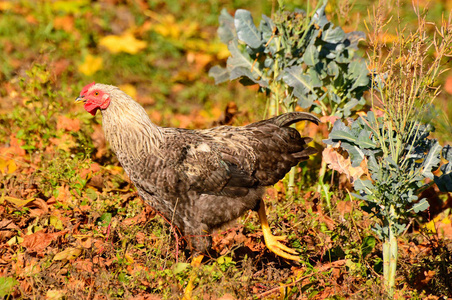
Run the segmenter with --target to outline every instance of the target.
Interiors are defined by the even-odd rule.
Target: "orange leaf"
[[[446,92],[452,95],[452,76],[448,76],[445,83],[444,88]]]
[[[69,33],[73,33],[74,31],[74,26],[75,22],[74,21],[74,17],[70,15],[67,15],[63,16],[58,16],[54,18],[54,27],[57,29],[63,30]]]
[[[57,129],[59,130],[61,129],[74,132],[78,132],[80,129],[80,120],[78,119],[73,119],[60,115],[58,118]]]

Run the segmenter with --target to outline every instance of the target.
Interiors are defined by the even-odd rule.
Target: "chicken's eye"
[[[100,93],[96,91],[94,94],[96,96],[100,95],[98,94]]]

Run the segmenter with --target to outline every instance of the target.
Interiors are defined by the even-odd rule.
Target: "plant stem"
[[[387,226],[389,232],[389,236],[386,236],[383,246],[383,268],[384,282],[384,286],[388,294],[389,298],[393,298],[395,286],[396,269],[397,265],[398,255],[398,249],[397,238],[393,231],[396,229],[391,228],[394,226],[393,222],[389,219]],[[390,211],[391,214],[395,213],[394,207],[391,204]]]
[[[293,167],[292,167],[289,173],[288,186],[287,194],[288,194],[290,200],[293,200],[294,194],[295,184],[296,166],[295,166]],[[293,102],[288,108],[287,106],[286,112],[291,112],[295,111],[295,103]],[[290,125],[294,128],[296,128],[296,125],[294,124],[292,125]]]

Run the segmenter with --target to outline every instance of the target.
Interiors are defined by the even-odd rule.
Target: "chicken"
[[[299,261],[296,251],[281,243],[285,238],[272,235],[267,220],[263,200],[264,188],[279,182],[291,168],[318,151],[306,145],[313,139],[306,137],[301,137],[298,131],[288,126],[297,122],[305,120],[319,124],[319,119],[311,114],[302,112],[292,112],[241,127],[222,126],[203,130],[192,130],[160,127],[152,123],[143,107],[115,86],[92,83],[83,88],[76,102],[83,102],[85,110],[94,116],[99,109],[103,119],[103,128],[106,138],[128,176],[135,186],[140,197],[178,227],[187,240],[190,248],[200,253],[205,253],[211,246],[211,238],[209,234],[215,229],[239,217],[248,210],[257,211],[261,221],[265,243],[272,252],[287,259]]]

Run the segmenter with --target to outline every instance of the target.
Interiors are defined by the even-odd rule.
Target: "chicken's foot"
[[[193,269],[192,269],[189,281],[184,291],[184,295],[182,299],[183,300],[191,300],[192,298],[192,291],[194,287],[194,280],[196,279],[197,275],[197,270],[200,266],[204,255],[199,255],[192,259],[191,265]]]
[[[260,201],[258,213],[261,224],[264,237],[265,243],[268,249],[277,255],[281,257],[299,262],[300,261],[300,257],[292,254],[298,254],[295,250],[288,247],[279,242],[287,240],[285,236],[274,236],[271,232],[268,222],[265,209],[265,204],[263,200]]]

